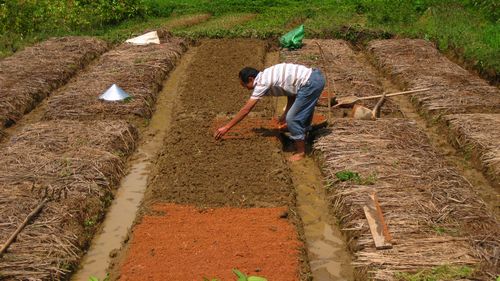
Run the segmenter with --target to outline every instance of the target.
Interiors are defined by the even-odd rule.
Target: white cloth
[[[136,45],[141,45],[156,44],[160,44],[160,39],[159,39],[157,31],[152,31],[137,37],[136,37],[126,40],[127,43],[130,43]]]
[[[254,81],[254,87],[253,92],[250,98],[253,99],[261,99],[264,95],[281,96],[292,96],[297,94],[298,89],[306,83],[311,75],[312,69],[302,65],[283,63],[282,64],[278,64],[271,67],[267,68],[258,74]]]

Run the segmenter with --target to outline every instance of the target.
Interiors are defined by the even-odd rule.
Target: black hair
[[[241,69],[239,73],[239,77],[245,84],[248,83],[250,77],[251,77],[255,78],[258,74],[260,72],[256,69],[251,67],[246,67],[242,69]]]

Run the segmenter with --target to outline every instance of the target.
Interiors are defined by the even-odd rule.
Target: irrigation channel
[[[86,281],[91,275],[103,279],[108,273],[111,280],[235,280],[235,269],[249,275],[266,277],[268,281],[315,280],[397,280],[421,270],[451,270],[454,279],[490,280],[498,274],[500,258],[499,191],[500,167],[495,158],[499,145],[483,135],[498,135],[500,96],[498,90],[444,58],[434,47],[421,40],[383,40],[370,42],[364,49],[340,40],[306,40],[303,48],[296,51],[273,51],[273,43],[252,39],[205,39],[186,50],[184,40],[168,38],[166,44],[136,48],[124,45],[106,53],[40,104],[14,126],[4,130],[12,138],[2,143],[2,165],[0,184],[1,191],[14,190],[2,215],[10,220],[1,234],[3,240],[16,226],[12,219],[18,213],[27,214],[38,201],[37,196],[25,194],[27,189],[38,191],[37,180],[41,176],[50,187],[41,190],[53,197],[34,223],[23,231],[0,264],[10,270],[0,272],[19,279],[65,277],[70,264],[79,266],[70,279]],[[283,100],[271,98],[260,101],[252,113],[221,141],[213,140],[213,131],[237,112],[251,93],[240,86],[237,73],[245,65],[260,69],[281,62],[300,63],[322,69],[327,79],[326,91],[341,96],[366,96],[425,86],[435,87],[430,93],[388,99],[383,106],[381,118],[375,121],[350,119],[348,109],[335,110],[329,126],[314,132],[315,141],[308,147],[312,156],[297,163],[288,163],[289,141],[272,127],[272,119],[283,105]],[[377,250],[363,210],[368,194],[377,193],[392,239],[393,249]],[[90,98],[96,93],[80,89],[101,89],[111,81],[119,81],[138,96],[129,103],[104,105]],[[106,207],[102,202],[111,202],[102,224],[96,229],[96,222]],[[454,120],[464,120],[473,124],[476,131],[459,127]],[[42,258],[26,259],[35,244]],[[356,174],[354,179],[340,180],[337,172]],[[34,269],[25,272],[18,269],[32,261]],[[22,196],[27,203],[19,208],[15,196]],[[327,107],[317,107],[317,112],[328,115]],[[113,200],[108,199],[114,186],[118,186]],[[94,236],[85,255],[86,241]],[[364,103],[371,108],[376,100]]]

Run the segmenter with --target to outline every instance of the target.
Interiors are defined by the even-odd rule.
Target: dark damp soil
[[[293,186],[278,143],[267,138],[258,136],[250,139],[214,141],[213,136],[213,124],[218,116],[235,114],[249,97],[250,93],[239,84],[238,73],[242,67],[252,66],[258,69],[263,69],[267,45],[264,41],[242,39],[240,40],[208,40],[201,43],[187,71],[179,96],[178,102],[175,106],[171,129],[164,143],[164,149],[157,161],[157,170],[146,197],[147,201],[164,201],[214,207],[219,206],[254,207],[265,207],[289,205],[294,202]],[[257,105],[256,112],[262,116],[270,118],[270,101],[265,101]]]

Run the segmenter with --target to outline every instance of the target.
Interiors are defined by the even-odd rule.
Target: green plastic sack
[[[304,25],[300,25],[300,26],[290,31],[284,35],[280,38],[280,44],[282,48],[287,48],[291,50],[297,49],[302,47],[302,40],[304,37]]]

